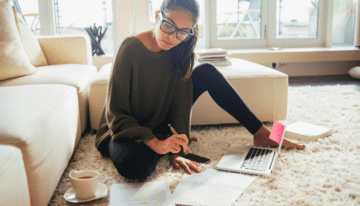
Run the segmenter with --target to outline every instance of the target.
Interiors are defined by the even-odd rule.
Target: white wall
[[[132,14],[132,0],[113,0],[113,23],[117,25],[116,30],[114,28],[114,40],[115,46],[124,38],[130,34],[131,18]],[[146,30],[150,29],[151,27],[148,16],[149,16],[148,0],[137,0],[136,9],[135,32],[136,33]],[[121,11],[117,10],[115,8],[121,8]]]
[[[298,63],[286,63],[278,65],[275,69],[288,75],[291,77],[300,76],[313,76],[336,75],[344,75],[348,74],[348,71],[352,68],[360,65],[360,61],[339,61],[337,62],[320,62]],[[262,64],[265,66],[272,68],[272,64]]]

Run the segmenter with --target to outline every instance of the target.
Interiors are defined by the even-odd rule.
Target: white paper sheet
[[[136,205],[147,206],[175,206],[175,204],[167,202],[171,195],[170,187],[168,182],[164,181],[159,181],[155,182],[136,183],[120,184],[115,184],[111,186],[110,191],[110,206],[126,206],[130,205],[132,206]]]
[[[255,179],[255,177],[234,173],[224,172],[212,169],[209,169],[204,172],[196,174],[189,175],[185,174],[180,181],[171,197],[169,201],[175,204],[190,205],[204,205],[208,206],[215,205],[220,205],[224,206],[227,205],[231,206],[236,200],[246,189]]]

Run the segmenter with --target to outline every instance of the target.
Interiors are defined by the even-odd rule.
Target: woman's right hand
[[[179,135],[173,135],[168,138],[164,140],[160,140],[156,138],[143,142],[148,146],[154,151],[159,154],[165,154],[169,152],[173,153],[175,154],[180,152],[182,146],[184,154],[188,148],[188,139],[186,135],[182,134]]]

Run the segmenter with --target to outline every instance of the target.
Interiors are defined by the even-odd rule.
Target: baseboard
[[[352,68],[360,65],[360,61],[341,61],[337,62],[320,62],[298,63],[290,63],[276,64],[275,68],[274,69],[284,73],[288,75],[289,77],[306,76],[314,76],[337,75],[348,75],[348,71]],[[268,67],[273,68],[274,65],[270,64],[263,64],[263,65]]]

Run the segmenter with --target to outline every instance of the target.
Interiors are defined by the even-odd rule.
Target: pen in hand
[[[178,135],[178,134],[173,127],[169,124],[167,125],[171,128],[170,129],[174,135]],[[190,153],[192,153],[192,152],[188,146],[187,148]]]

